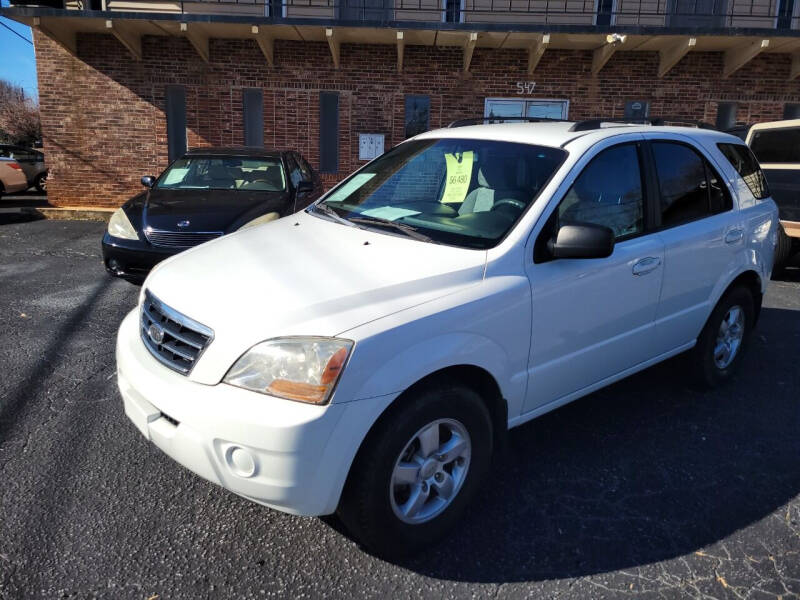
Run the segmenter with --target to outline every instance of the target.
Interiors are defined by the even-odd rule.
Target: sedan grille
[[[183,374],[188,374],[204,350],[213,338],[213,330],[187,317],[165,305],[146,289],[141,314],[141,336],[145,345],[152,355],[164,365]]]
[[[147,227],[144,232],[147,239],[153,246],[179,248],[187,248],[196,246],[203,243],[222,236],[223,232],[219,231],[213,232],[191,232],[171,231],[155,230]]]

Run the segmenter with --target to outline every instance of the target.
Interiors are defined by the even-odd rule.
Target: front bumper
[[[256,502],[293,514],[315,516],[334,512],[352,461],[364,436],[394,395],[353,402],[316,406],[274,398],[225,384],[209,385],[200,384],[163,366],[150,355],[139,337],[138,310],[133,310],[122,322],[117,343],[118,380],[126,414],[143,435],[176,461],[208,480]]]
[[[104,264],[108,272],[115,276],[137,280],[143,280],[154,266],[163,260],[180,252],[184,248],[157,248],[140,240],[129,240],[112,237],[106,231],[102,240],[102,249]]]

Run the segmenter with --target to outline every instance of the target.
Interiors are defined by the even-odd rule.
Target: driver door
[[[664,245],[656,233],[648,233],[647,191],[640,137],[626,136],[629,142],[606,143],[602,149],[576,166],[577,175],[564,195],[559,198],[542,230],[534,238],[535,252],[530,252],[526,268],[532,291],[532,335],[528,375],[528,390],[523,412],[543,411],[585,393],[655,355],[654,330],[663,271]],[[615,232],[615,247],[610,257],[592,259],[554,259],[547,253],[547,242],[562,224],[582,222],[608,226]]]

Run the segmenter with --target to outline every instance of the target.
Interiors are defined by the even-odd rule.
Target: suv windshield
[[[175,161],[159,178],[157,188],[182,190],[203,189],[261,191],[283,191],[286,187],[284,172],[279,158],[202,157],[186,157]]]
[[[443,244],[484,249],[495,246],[514,225],[564,160],[566,152],[557,148],[496,141],[459,139],[429,139],[407,142],[389,151],[353,175],[327,195],[323,202],[309,208],[345,219],[358,226]]]

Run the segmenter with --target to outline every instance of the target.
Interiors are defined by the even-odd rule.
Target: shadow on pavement
[[[437,547],[400,564],[406,568],[435,578],[473,582],[500,583],[576,577],[635,567],[693,553],[769,515],[800,492],[800,374],[800,311],[765,308],[738,377],[722,389],[706,393],[686,389],[685,357],[677,357],[511,431],[508,451],[495,462],[495,471],[459,529]]]

